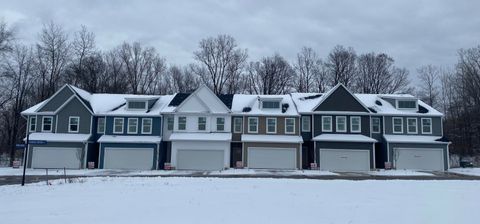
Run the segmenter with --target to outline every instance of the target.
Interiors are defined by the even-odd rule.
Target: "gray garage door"
[[[296,169],[296,148],[272,148],[248,147],[248,167],[251,168],[279,169]]]
[[[202,150],[178,149],[177,152],[177,169],[182,170],[222,170],[224,167],[224,150]]]
[[[396,158],[395,164],[397,169],[427,170],[440,171],[444,171],[444,162],[443,153],[442,149],[427,149],[405,148],[395,148],[395,154]]]
[[[154,148],[113,148],[108,147],[105,148],[104,163],[104,169],[120,169],[143,170],[150,170],[154,168],[154,162],[153,164],[154,156]]]
[[[34,147],[32,151],[32,168],[58,168],[79,169],[81,168],[82,160],[82,154],[83,150],[81,148],[59,147]]]
[[[341,171],[366,171],[370,170],[370,155],[368,150],[357,150],[335,149],[320,149],[320,170]]]

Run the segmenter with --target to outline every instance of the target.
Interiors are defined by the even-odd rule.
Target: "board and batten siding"
[[[39,112],[51,112],[55,111],[69,99],[74,93],[67,86],[63,86],[65,87],[63,88],[58,92],[44,105],[39,109]]]
[[[64,106],[61,111],[58,112],[57,117],[57,123],[58,121],[57,129],[56,133],[69,133],[69,117],[74,116],[79,117],[80,121],[79,122],[79,133],[84,134],[89,134],[91,131],[92,115],[85,107],[77,98],[74,98]]]

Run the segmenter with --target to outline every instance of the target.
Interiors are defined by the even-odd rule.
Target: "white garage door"
[[[444,171],[444,166],[443,149],[428,149],[406,148],[394,148],[396,159],[395,164],[397,169],[404,169],[423,170]]]
[[[256,147],[248,147],[248,167],[251,168],[277,169],[296,169],[296,148],[272,148],[264,147],[266,148]]]
[[[366,171],[370,170],[370,154],[368,150],[358,150],[336,149],[320,149],[320,170],[341,171]]]
[[[150,170],[155,167],[153,161],[154,159],[154,148],[116,148],[106,147],[104,157],[104,169],[120,169],[143,170]]]
[[[178,149],[177,154],[177,169],[182,170],[222,170],[224,167],[224,150],[209,150],[187,149]]]
[[[82,155],[83,151],[81,148],[59,147],[34,147],[32,151],[32,168],[58,168],[79,169],[81,168],[82,160]]]

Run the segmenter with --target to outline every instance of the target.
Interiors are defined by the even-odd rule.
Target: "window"
[[[145,101],[128,101],[128,109],[146,109],[146,105],[147,105]]]
[[[397,103],[397,108],[400,109],[416,109],[417,107],[416,100],[398,100]]]
[[[69,118],[69,132],[79,132],[79,122],[80,118],[77,116],[72,116],[70,117]]]
[[[267,128],[266,132],[269,133],[276,133],[276,127],[277,119],[275,118],[267,118],[266,121],[267,125],[266,123]]]
[[[29,122],[29,131],[31,132],[35,132],[36,130],[36,117],[32,117],[34,116],[30,117]]]
[[[243,124],[242,118],[238,117],[234,118],[234,132],[237,133],[241,133],[242,131],[242,122]]]
[[[219,118],[216,118],[216,121],[217,131],[224,131],[225,127],[224,129],[225,123],[225,118],[221,117],[217,117]]]
[[[380,118],[376,117],[375,117],[373,118],[372,119],[372,132],[375,133],[380,133]]]
[[[417,134],[417,118],[407,118],[407,133],[410,134]]]
[[[336,132],[346,132],[347,126],[346,121],[346,117],[344,116],[337,116],[336,119]]]
[[[310,116],[302,116],[302,132],[310,132],[311,128],[310,130],[310,125],[311,121]]]
[[[267,109],[276,109],[280,108],[280,102],[276,101],[262,101],[262,108]]]
[[[249,127],[248,130],[249,133],[258,133],[258,118],[256,117],[249,117],[248,120]]]
[[[392,123],[393,121],[393,133],[403,133],[403,119],[398,117],[394,117]]]
[[[143,118],[142,121],[142,134],[151,134],[152,132],[152,118]]]
[[[206,131],[206,117],[198,117],[198,130],[204,131],[205,129]]]
[[[53,121],[53,117],[49,116],[47,117],[43,117],[42,122],[42,131],[45,132],[51,132],[52,130]]]
[[[174,125],[174,118],[172,115],[171,117],[167,117],[167,130],[171,131],[172,129],[173,131]]]
[[[295,118],[285,118],[285,133],[288,134],[294,134],[295,132]]]
[[[127,133],[130,134],[137,134],[138,132],[138,119],[136,118],[128,118],[128,126]]]
[[[124,133],[123,132],[124,120],[123,118],[114,118],[114,129],[113,133],[120,134]]]
[[[322,116],[322,132],[331,132],[332,130],[332,117],[330,116]]]
[[[361,118],[357,116],[354,116],[350,117],[350,131],[353,133],[357,133],[361,132]]]
[[[178,130],[186,130],[186,117],[179,117],[178,120]]]
[[[103,117],[99,118],[98,117],[97,124],[97,133],[101,134],[105,133],[105,118]]]
[[[422,134],[432,134],[432,119],[430,118],[423,118],[421,119],[422,125]]]

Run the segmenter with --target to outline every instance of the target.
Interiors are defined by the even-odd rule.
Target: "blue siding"
[[[107,118],[106,116],[106,121],[105,134],[108,135],[136,135],[141,136],[139,135],[148,136],[161,136],[162,134],[162,125],[161,121],[162,121],[161,117],[130,117],[112,116],[108,116]],[[114,134],[113,131],[113,124],[114,118],[123,118],[124,120],[124,124],[123,133],[121,134]],[[152,120],[152,133],[150,134],[141,134],[142,122],[142,118],[151,118]],[[128,118],[137,118],[138,120],[137,134],[127,134],[128,124]],[[95,124],[95,130],[96,128],[96,122]]]

